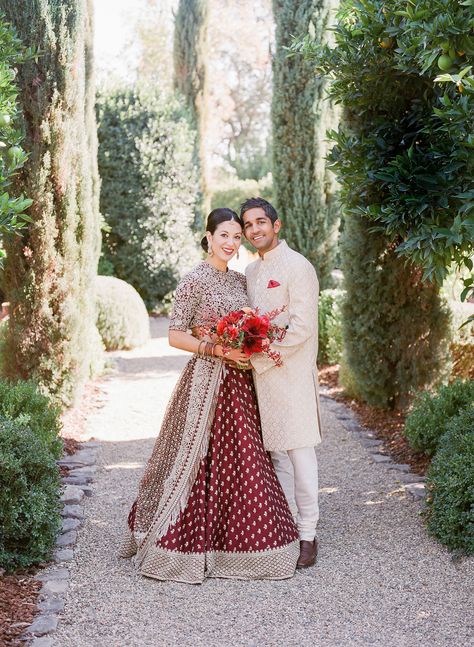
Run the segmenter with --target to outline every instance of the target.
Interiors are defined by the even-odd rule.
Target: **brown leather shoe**
[[[300,542],[300,554],[299,558],[297,562],[296,568],[304,568],[313,566],[316,562],[317,555],[318,551],[318,543],[316,539],[312,541],[302,540]]]

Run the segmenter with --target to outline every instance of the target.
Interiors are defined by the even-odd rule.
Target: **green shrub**
[[[450,548],[465,553],[474,553],[474,404],[448,422],[446,433],[440,441],[438,450],[427,473],[427,482],[430,492],[427,498],[427,511],[428,528],[437,539]]]
[[[98,276],[96,280],[97,320],[97,326],[103,342],[107,350],[129,349],[143,344],[150,338],[148,314],[145,305],[137,291],[130,285],[123,281],[114,277],[104,276]]]
[[[343,344],[342,339],[341,316],[341,302],[344,295],[344,290],[322,290],[319,297],[318,321],[319,333],[318,360],[318,364],[336,364],[340,362]]]
[[[415,402],[411,412],[406,419],[405,434],[410,445],[417,451],[422,452],[428,456],[434,456],[440,440],[445,433],[451,420],[462,412],[462,410],[474,404],[474,381],[470,380],[466,381],[457,380],[450,385],[442,386],[436,394],[424,393],[419,396]]]
[[[12,420],[20,418],[23,424],[27,425],[39,440],[56,459],[62,455],[62,443],[59,435],[61,430],[60,409],[56,406],[44,395],[40,391],[37,384],[32,381],[24,381],[12,382],[5,380],[0,380],[0,416]]]
[[[57,532],[61,526],[60,507],[60,481],[59,472],[53,457],[48,448],[22,419],[12,420],[0,416],[0,516],[2,520],[0,534],[0,566],[8,571],[36,564],[48,558],[54,545]]]

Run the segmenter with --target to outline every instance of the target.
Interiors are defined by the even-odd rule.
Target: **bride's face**
[[[240,246],[242,237],[242,229],[238,222],[231,220],[219,224],[213,234],[207,232],[207,237],[209,245],[209,249],[212,249],[214,256],[227,263],[237,252]]]

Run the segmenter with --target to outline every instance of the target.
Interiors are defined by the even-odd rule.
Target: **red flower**
[[[226,330],[227,336],[228,334],[229,339],[233,340],[237,339],[239,335],[239,331],[237,327],[232,325],[229,325]]]
[[[258,353],[262,351],[262,339],[255,337],[249,337],[244,339],[242,347],[242,351],[249,357],[254,353]]]
[[[271,342],[276,341],[282,341],[287,329],[271,323],[273,319],[284,311],[285,307],[274,310],[264,315],[260,315],[258,309],[253,310],[249,309],[233,311],[219,319],[216,315],[207,325],[199,327],[201,336],[214,335],[215,340],[222,345],[225,354],[233,348],[239,348],[248,357],[255,353],[264,353],[274,361],[277,366],[282,366],[280,353],[271,348]]]
[[[224,319],[219,320],[216,325],[216,331],[219,336],[222,336],[225,332],[227,325],[227,323],[226,318],[222,318]]]
[[[242,329],[252,337],[265,337],[267,334],[270,326],[270,322],[268,318],[264,316],[249,316],[243,324]]]
[[[241,318],[244,313],[242,310],[238,310],[240,311],[234,311],[228,314],[226,318],[230,324],[237,324],[239,323]]]

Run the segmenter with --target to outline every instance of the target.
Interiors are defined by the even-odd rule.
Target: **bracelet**
[[[215,353],[216,348],[218,344],[217,343],[209,342],[205,340],[201,340],[198,346],[196,353],[199,357],[214,357],[212,358],[219,357]]]

